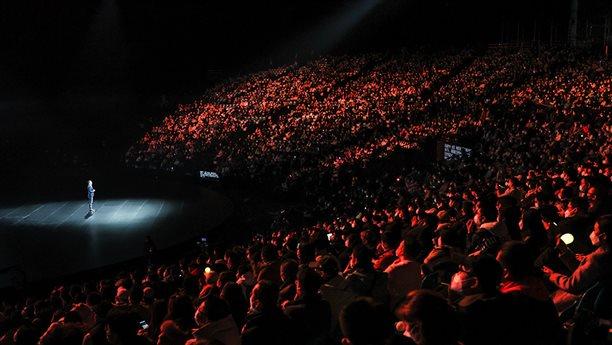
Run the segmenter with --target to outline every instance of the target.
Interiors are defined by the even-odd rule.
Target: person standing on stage
[[[89,212],[92,213],[96,211],[93,208],[93,202],[95,189],[93,187],[93,182],[90,180],[88,180],[87,187],[87,195],[89,202]]]

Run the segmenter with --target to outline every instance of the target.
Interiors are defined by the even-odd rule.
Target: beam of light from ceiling
[[[296,52],[300,51],[317,55],[329,52],[357,25],[378,5],[383,2],[380,0],[359,0],[357,1],[349,1],[343,6],[333,15],[309,30],[301,34],[285,47],[281,48],[284,52]]]

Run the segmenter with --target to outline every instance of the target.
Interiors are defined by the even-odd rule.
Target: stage
[[[4,203],[0,205],[0,287],[13,284],[12,280],[25,278],[29,282],[58,277],[126,261],[143,255],[145,238],[149,234],[160,250],[195,238],[223,222],[232,210],[231,202],[220,194],[197,186],[197,197],[183,197],[169,193],[169,197],[161,198],[160,194],[147,196],[139,195],[134,198],[110,198],[96,199],[94,205],[95,213],[89,214],[87,200],[64,199],[34,202]]]

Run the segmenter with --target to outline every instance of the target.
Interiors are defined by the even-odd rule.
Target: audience
[[[236,239],[184,254],[179,262],[148,264],[145,271],[124,272],[93,282],[59,286],[45,295],[0,299],[0,345],[9,344],[346,344],[364,345],[401,344],[562,344],[582,332],[580,344],[603,343],[611,314],[610,210],[612,82],[610,66],[587,52],[559,50],[533,52],[494,50],[440,54],[410,54],[405,52],[322,58],[303,65],[292,65],[257,73],[220,84],[191,104],[182,105],[129,150],[125,159],[132,166],[182,172],[210,167],[230,182],[263,186],[275,196],[301,196],[300,205],[278,214],[272,222],[248,224],[258,233],[245,243]],[[432,159],[432,142],[463,144],[472,150],[454,158]]]

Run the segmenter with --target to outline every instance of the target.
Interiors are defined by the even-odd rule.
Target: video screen
[[[452,144],[446,144],[445,142],[444,147],[444,159],[447,160],[452,160],[465,157],[470,157],[472,153],[472,149]]]

